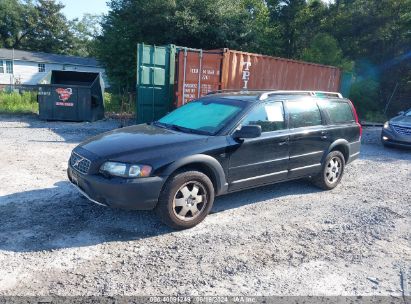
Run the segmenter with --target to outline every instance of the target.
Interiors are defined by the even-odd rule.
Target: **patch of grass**
[[[135,94],[127,93],[123,95],[104,92],[104,108],[107,116],[112,117],[125,116],[129,116],[131,117],[135,115],[136,111],[136,105]]]
[[[121,114],[125,113],[130,114],[134,114],[135,112],[135,98],[134,94],[128,94],[122,95],[105,92],[104,95],[104,101],[105,111],[108,113],[112,113]]]
[[[38,113],[37,93],[32,92],[25,92],[21,94],[14,92],[10,93],[4,92],[0,92],[0,113],[15,114]]]

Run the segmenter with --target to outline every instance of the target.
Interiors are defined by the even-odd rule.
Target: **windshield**
[[[158,121],[157,124],[161,124],[167,127],[173,128],[183,132],[187,131],[191,131],[194,133],[214,135],[224,127],[244,109],[245,104],[243,101],[233,100],[227,100],[217,99],[213,100],[207,99],[194,101],[182,107],[181,107],[170,113]]]

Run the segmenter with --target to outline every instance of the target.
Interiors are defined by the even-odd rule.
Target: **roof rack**
[[[217,90],[208,92],[207,95],[220,94],[218,93],[235,92],[244,93],[251,92],[260,92],[264,91],[270,92],[274,90],[268,89],[220,89],[222,90]]]
[[[231,89],[225,89],[223,90],[218,90],[207,93],[207,95],[211,95],[220,93],[233,92],[245,93],[250,92],[264,92],[258,98],[258,100],[264,100],[274,95],[304,95],[318,97],[324,97],[343,98],[342,94],[337,92],[319,91],[309,91],[287,90],[280,90],[258,89],[245,90]]]
[[[317,91],[303,91],[283,90],[275,90],[277,91],[272,91],[264,93],[261,94],[258,99],[260,100],[264,100],[274,95],[304,95],[316,97],[324,97],[343,98],[342,94],[337,92]]]

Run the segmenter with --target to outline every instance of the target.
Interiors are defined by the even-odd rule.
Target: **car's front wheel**
[[[331,151],[327,156],[323,164],[321,172],[315,177],[313,179],[314,184],[322,189],[326,190],[330,190],[336,187],[340,182],[342,178],[344,172],[345,166],[345,159],[342,153],[338,151]]]
[[[208,214],[214,202],[214,188],[212,183],[208,176],[198,171],[183,171],[171,176],[165,185],[160,195],[158,204],[156,208],[156,213],[162,221],[169,226],[176,229],[185,229],[193,227],[200,223]]]

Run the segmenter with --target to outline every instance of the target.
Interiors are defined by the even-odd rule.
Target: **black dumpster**
[[[76,121],[95,121],[104,118],[104,105],[103,101],[104,87],[103,81],[99,73],[80,72],[70,71],[51,71],[47,76],[42,79],[39,85],[38,101],[39,103],[39,113],[40,119],[49,120]]]

